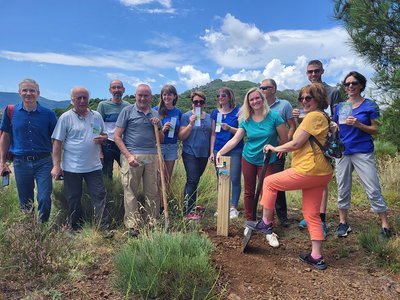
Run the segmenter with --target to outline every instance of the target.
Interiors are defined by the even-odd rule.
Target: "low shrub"
[[[374,141],[375,151],[375,156],[378,158],[388,156],[394,157],[397,153],[397,149],[396,145],[395,145],[389,141],[377,140]]]
[[[215,271],[209,261],[209,256],[212,250],[212,243],[206,238],[194,232],[184,234],[180,233],[174,233],[168,234],[157,231],[141,235],[140,238],[131,240],[115,255],[115,263],[118,274],[116,283],[126,296],[133,294],[142,298],[163,299],[205,299],[210,296],[212,288],[217,276]]]
[[[10,226],[1,226],[1,232],[0,249],[2,270],[13,270],[13,272],[8,272],[8,276],[23,276],[23,281],[33,281],[39,284],[49,284],[52,278],[57,278],[68,272],[69,267],[67,258],[72,252],[73,247],[70,238],[65,229],[58,230],[54,224],[40,224],[32,214],[21,214],[20,218]]]

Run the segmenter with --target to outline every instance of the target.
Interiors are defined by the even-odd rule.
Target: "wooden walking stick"
[[[165,226],[165,230],[167,231],[169,227],[169,222],[168,205],[166,189],[166,186],[164,174],[164,164],[162,155],[161,148],[159,133],[158,126],[155,124],[153,124],[156,141],[158,158],[160,170],[161,183],[162,197],[164,208]]]

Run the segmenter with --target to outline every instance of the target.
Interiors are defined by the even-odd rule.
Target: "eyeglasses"
[[[259,88],[262,90],[274,89],[273,88],[273,86],[260,86]]]
[[[193,100],[193,102],[192,100],[193,104],[197,106],[198,105],[204,105],[205,103],[205,101],[203,100]]]
[[[313,73],[317,74],[321,72],[321,69],[316,69],[312,70],[307,70],[307,74],[312,74]]]
[[[310,102],[313,98],[313,97],[308,95],[308,96],[303,97],[299,97],[298,100],[300,103],[304,101],[302,100],[306,100],[306,102]]]
[[[353,81],[351,82],[347,82],[343,84],[345,87],[349,87],[350,85],[355,86],[359,85],[360,83],[357,81]]]
[[[217,98],[222,97],[227,97],[227,94],[223,93],[221,94],[217,94],[216,96]]]
[[[122,89],[123,87],[124,86],[115,85],[114,86],[110,86],[111,89]]]

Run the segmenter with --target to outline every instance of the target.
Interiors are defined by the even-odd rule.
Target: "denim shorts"
[[[174,161],[178,159],[178,144],[176,143],[172,144],[161,144],[161,149],[164,160],[165,161]]]

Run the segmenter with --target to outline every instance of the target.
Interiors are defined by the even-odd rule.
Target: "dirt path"
[[[382,269],[377,267],[374,260],[359,247],[357,240],[357,236],[363,225],[374,216],[367,211],[361,211],[352,215],[353,232],[347,238],[339,239],[332,235],[335,226],[334,222],[327,225],[331,234],[324,245],[324,255],[328,265],[328,269],[324,271],[315,270],[301,262],[297,257],[300,252],[309,250],[308,232],[299,230],[294,224],[288,230],[277,226],[276,231],[280,237],[280,248],[270,248],[263,235],[255,234],[250,242],[250,249],[245,255],[241,251],[241,243],[243,235],[243,220],[239,220],[230,224],[229,237],[216,236],[215,219],[211,219],[210,226],[205,225],[204,231],[214,243],[215,249],[212,255],[212,261],[216,268],[220,270],[220,276],[216,288],[225,292],[223,299],[237,300],[242,299],[372,299],[400,299],[400,274],[393,275]],[[112,261],[113,250],[109,250],[100,257],[90,270],[86,270],[85,274],[80,280],[55,286],[54,290],[45,295],[42,291],[34,293],[34,282],[22,285],[4,278],[0,278],[0,299],[21,299],[29,295],[31,300],[44,299],[105,299],[114,300],[125,299],[123,295],[113,287],[113,281],[115,274]],[[54,297],[55,293],[61,297]]]
[[[364,257],[359,257],[359,251],[352,252],[345,258],[340,258],[338,249],[326,249],[325,254],[328,265],[328,269],[324,271],[318,271],[302,263],[298,258],[299,252],[307,250],[309,246],[308,237],[304,232],[304,240],[301,234],[297,234],[300,238],[290,233],[281,238],[281,246],[276,249],[269,247],[263,235],[256,235],[252,238],[249,251],[244,255],[241,251],[242,230],[231,230],[229,238],[217,236],[214,228],[207,231],[217,248],[213,255],[213,262],[221,270],[220,289],[227,283],[227,299],[376,299],[400,299],[400,276],[392,277],[382,271],[378,271],[371,267],[372,262],[364,261]],[[354,235],[342,241],[347,246],[355,242]],[[288,230],[298,230],[292,228]]]

